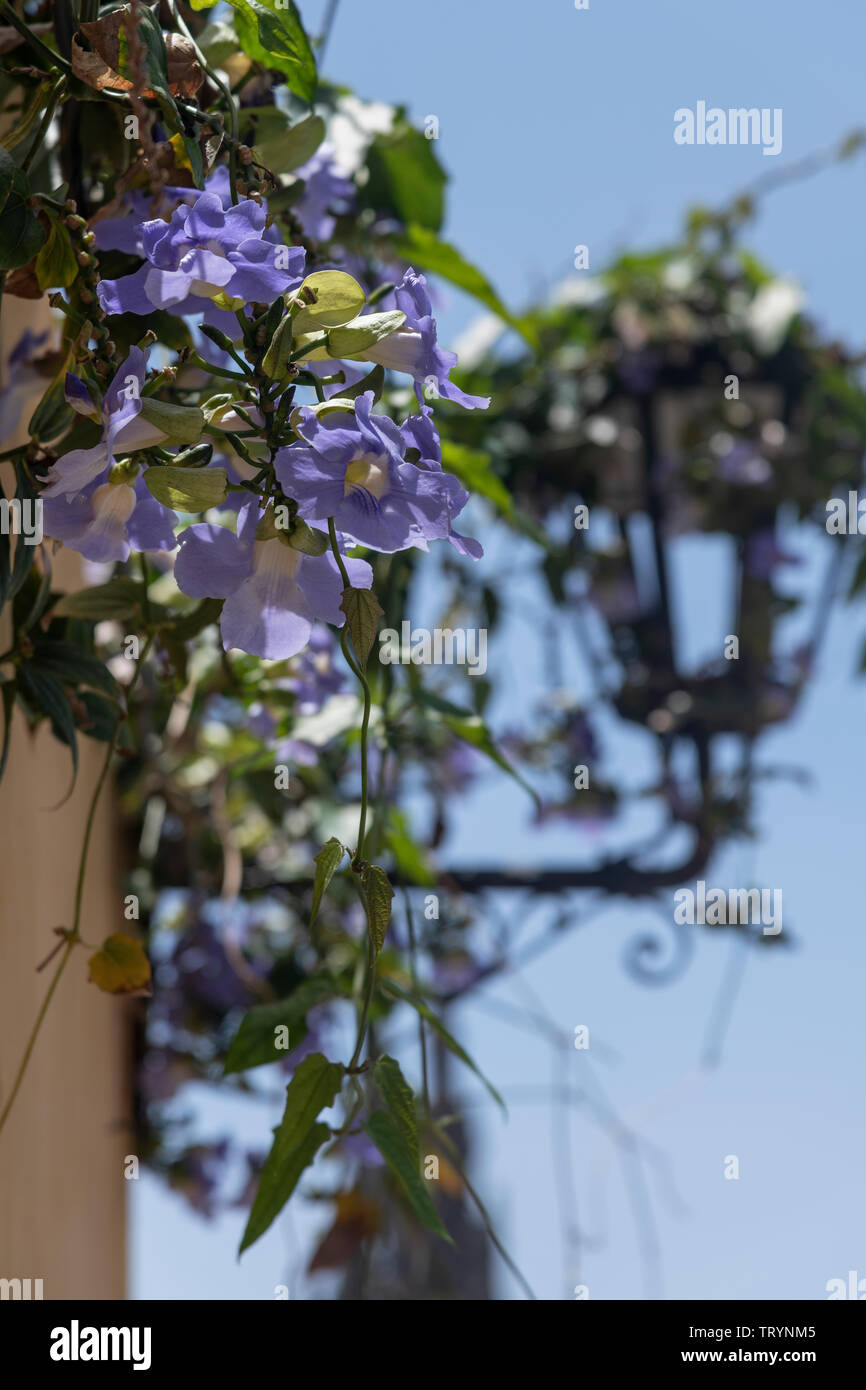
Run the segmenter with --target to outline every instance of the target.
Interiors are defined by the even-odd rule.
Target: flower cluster
[[[96,562],[126,561],[132,551],[177,551],[173,572],[179,589],[189,597],[221,600],[222,644],[272,661],[290,658],[306,648],[316,623],[343,626],[342,590],[372,587],[372,566],[354,548],[389,554],[443,539],[464,555],[478,559],[482,547],[453,528],[470,495],[444,467],[431,401],[441,397],[475,410],[489,402],[463,393],[449,378],[457,357],[440,348],[425,279],[409,267],[393,291],[393,309],[374,312],[359,282],[340,270],[305,272],[305,250],[282,243],[260,198],[233,202],[225,173],[216,173],[203,190],[163,189],[157,202],[131,192],[95,225],[98,246],[141,258],[139,268],[97,286],[103,314],[147,316],[158,310],[199,322],[209,344],[204,357],[186,351],[174,366],[148,366],[146,339],[131,348],[105,389],[97,374],[66,375],[65,404],[83,421],[66,436],[71,447],[52,463],[43,487],[45,532]],[[376,408],[382,389],[382,368],[410,376],[419,405],[401,424]],[[328,210],[348,192],[329,177],[314,211],[319,230],[333,225]],[[312,163],[307,184],[311,197],[328,166]],[[213,396],[212,375],[231,380],[233,389]]]

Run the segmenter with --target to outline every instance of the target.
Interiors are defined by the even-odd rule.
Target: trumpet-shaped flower
[[[41,493],[44,498],[71,496],[85,488],[115,463],[115,453],[128,452],[164,443],[167,437],[164,431],[142,417],[142,392],[146,371],[146,356],[140,348],[133,347],[111,382],[105,394],[101,409],[94,403],[85,384],[71,373],[66,378],[66,401],[76,412],[102,422],[102,438],[97,445],[89,449],[76,449],[62,456],[52,467],[48,487]]]
[[[310,407],[301,411],[296,429],[303,442],[280,449],[275,458],[275,470],[284,492],[298,503],[299,514],[306,519],[334,519],[338,529],[357,542],[386,554],[412,547],[426,549],[430,540],[452,538],[452,521],[469,498],[457,479],[435,467],[422,468],[404,460],[408,449],[416,449],[415,436],[386,417],[372,415],[373,392],[358,397],[355,411],[336,411],[319,416]]]
[[[438,346],[436,322],[432,315],[432,305],[426,286],[426,279],[409,267],[395,291],[396,306],[406,315],[404,326],[364,351],[363,357],[389,369],[410,374],[414,379],[418,400],[442,397],[470,409],[487,409],[489,398],[468,395],[450,381],[450,372],[457,364],[457,355]]]
[[[222,295],[248,303],[270,303],[285,291],[296,288],[302,279],[305,256],[304,249],[271,242],[266,236],[266,211],[251,198],[227,209],[218,193],[204,192],[191,205],[185,202],[175,208],[168,222],[158,218],[142,222],[139,242],[146,263],[128,277],[100,282],[98,291],[100,306],[109,314],[129,312],[145,316],[157,308],[181,315],[198,313],[210,307],[213,300]]]
[[[281,660],[297,654],[307,645],[316,619],[340,627],[346,620],[340,608],[343,580],[333,554],[311,556],[289,546],[280,538],[256,540],[255,533],[260,514],[257,503],[249,502],[239,513],[237,534],[210,523],[193,524],[181,534],[181,548],[175,566],[175,579],[182,591],[193,597],[225,598],[220,624],[224,648],[237,648],[266,659]],[[352,587],[371,588],[373,571],[362,559],[343,559]]]
[[[72,496],[60,495],[46,498],[43,509],[44,533],[95,562],[126,561],[132,548],[138,552],[173,549],[177,543],[175,533],[176,515],[151,496],[141,478],[134,482],[109,480],[109,471],[107,467],[102,475]]]

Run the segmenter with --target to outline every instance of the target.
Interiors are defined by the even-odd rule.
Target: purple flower
[[[98,408],[85,384],[71,373],[66,377],[66,401],[76,412],[101,421],[103,429],[101,441],[94,448],[74,450],[62,456],[53,466],[49,485],[42,494],[45,498],[74,494],[80,491],[114,464],[116,452],[129,452],[165,441],[165,433],[139,417],[142,409],[141,395],[146,373],[146,357],[140,348],[134,346],[107,389],[101,408]]]
[[[345,682],[342,672],[336,669],[333,661],[334,643],[327,628],[318,624],[313,629],[308,645],[298,658],[295,668],[297,674],[276,683],[282,688],[288,689],[295,694],[298,712],[303,715],[317,713],[329,696],[343,689]]]
[[[192,205],[204,192],[217,195],[224,210],[232,205],[228,168],[220,165],[206,180],[204,190],[170,186],[162,189],[159,195],[152,196],[137,190],[129,190],[104,210],[116,215],[107,216],[99,213],[91,224],[98,250],[116,250],[143,257],[142,227],[145,223],[158,215],[168,220],[179,200]],[[278,235],[273,228],[267,236]]]
[[[152,498],[143,481],[121,471],[120,478],[111,479],[116,453],[128,452],[167,440],[164,431],[141,417],[141,394],[146,372],[146,355],[135,346],[110,383],[100,408],[85,383],[70,373],[66,379],[66,400],[76,412],[102,421],[102,438],[94,448],[74,450],[61,457],[51,468],[49,484],[42,492],[45,534],[63,542],[93,562],[127,560],[131,546],[140,551],[175,548],[175,514]]]
[[[135,483],[110,481],[107,466],[101,475],[74,496],[52,496],[45,499],[43,511],[45,533],[94,562],[126,561],[132,548],[139,552],[175,549],[175,513],[150,495],[141,477]]]
[[[304,442],[279,450],[275,458],[275,472],[286,494],[297,500],[299,513],[304,519],[334,519],[338,529],[357,542],[386,554],[415,546],[426,550],[429,539],[452,539],[451,519],[461,511],[469,497],[454,476],[432,468],[420,468],[403,460],[408,448],[414,448],[413,438],[388,418],[372,415],[373,393],[369,391],[356,399],[355,412],[335,411],[320,417],[310,408],[301,409],[296,431]],[[460,537],[453,538],[461,546],[468,544]],[[476,541],[469,544],[481,553]]]
[[[417,462],[423,466],[441,469],[441,441],[433,421],[433,408],[422,404],[420,414],[409,417],[405,422],[403,428],[404,437],[409,441],[410,447],[417,450],[419,457]]]
[[[32,364],[38,349],[48,343],[49,332],[36,335],[26,328],[8,358],[5,386],[0,391],[0,437],[7,441],[17,427],[32,387],[44,381]]]
[[[718,468],[719,475],[724,481],[740,486],[763,486],[772,479],[772,467],[760,454],[756,446],[750,441],[741,441],[735,442],[719,461]]]
[[[341,627],[346,619],[339,607],[343,585],[334,555],[310,556],[292,548],[279,538],[256,542],[255,533],[260,516],[257,504],[251,501],[239,513],[237,535],[220,526],[204,523],[191,526],[181,534],[181,548],[174,571],[179,588],[192,597],[226,598],[221,617],[221,632],[225,649],[235,647],[266,659],[279,660],[295,655],[308,643],[315,619]],[[372,570],[365,561],[347,558],[344,562],[353,587],[368,588],[372,586]]]
[[[287,290],[296,288],[302,278],[305,255],[303,249],[275,243],[265,238],[266,210],[250,198],[225,209],[219,193],[201,193],[192,205],[184,203],[174,209],[169,222],[157,218],[141,224],[141,250],[146,263],[132,274],[121,279],[102,281],[98,290],[100,306],[109,314],[129,312],[143,315],[160,308],[181,315],[198,313],[210,307],[213,300],[223,294],[241,301],[270,303]]]
[[[295,176],[304,180],[305,184],[303,195],[294,207],[307,235],[314,240],[326,240],[331,238],[336,222],[331,209],[351,203],[355,191],[353,182],[341,172],[334,158],[335,150],[333,144],[323,144],[310,160],[295,171]]]
[[[450,381],[449,374],[457,363],[457,355],[438,347],[436,323],[432,316],[432,305],[426,286],[426,278],[408,268],[395,292],[396,307],[406,315],[405,325],[364,352],[364,358],[378,363],[387,368],[414,376],[417,399],[443,397],[471,409],[486,409],[490,399],[468,395]]]
[[[278,761],[287,763],[291,762],[298,766],[314,767],[319,761],[319,755],[317,749],[310,743],[302,739],[288,737],[277,742],[274,746],[274,751]]]

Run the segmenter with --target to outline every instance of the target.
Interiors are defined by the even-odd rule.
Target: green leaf
[[[79,692],[77,697],[84,706],[86,713],[86,721],[80,722],[79,728],[86,736],[106,743],[113,737],[119,720],[124,717],[123,712],[116,703],[93,691],[85,689]]]
[[[294,0],[234,0],[229,0],[236,13],[236,30],[242,49],[250,58],[266,67],[282,72],[291,90],[306,101],[313,102],[317,84],[316,64]],[[211,8],[213,0],[189,0],[193,9]]]
[[[288,174],[310,160],[325,138],[325,124],[321,117],[314,114],[292,124],[289,114],[277,107],[262,107],[254,109],[255,123],[254,145],[259,154],[261,163],[276,174]]]
[[[511,521],[517,520],[512,498],[501,479],[492,471],[489,455],[482,451],[467,447],[442,439],[442,468],[454,474],[470,492],[487,498],[505,516]]]
[[[16,165],[6,149],[0,146],[0,271],[9,271],[27,264],[37,253],[45,241],[47,233],[29,205],[30,190],[26,173]]]
[[[342,1085],[343,1069],[342,1064],[329,1062],[322,1054],[313,1054],[297,1067],[287,1088],[285,1110],[280,1124],[274,1131],[273,1145],[265,1161],[239,1253],[251,1246],[270,1226],[291,1196],[303,1172],[312,1162],[318,1149],[330,1135],[327,1125],[314,1123],[321,1111],[332,1104]]]
[[[18,121],[13,128],[4,132],[4,145],[8,152],[18,147],[37,126],[44,113],[47,103],[46,99],[55,84],[49,79],[40,82],[34,87]]]
[[[396,332],[405,322],[405,315],[400,311],[386,311],[364,315],[344,325],[331,330],[328,334],[328,351],[326,355],[335,358],[344,358],[363,357],[366,350]],[[311,354],[311,359],[315,359],[316,354]]]
[[[353,386],[346,386],[341,389],[341,400],[353,400],[372,390],[374,397],[374,402],[378,402],[381,398],[383,393],[385,380],[385,368],[377,364],[372,369],[364,378]]]
[[[401,881],[407,881],[422,886],[432,886],[437,880],[426,852],[410,834],[408,819],[405,814],[391,806],[385,832],[386,842],[395,859]]]
[[[484,1076],[472,1059],[420,996],[405,988],[389,977],[381,981],[383,988],[400,1000],[410,1005],[430,1025],[445,1044],[482,1082],[495,1101],[506,1111],[505,1104],[500,1094]]]
[[[54,606],[55,616],[87,619],[93,621],[139,617],[142,597],[142,586],[131,579],[120,577],[106,583],[65,596]]]
[[[140,417],[163,432],[171,443],[190,445],[197,443],[200,438],[204,424],[204,414],[200,408],[183,406],[159,400],[153,397],[144,396],[141,401]]]
[[[346,617],[354,649],[361,667],[365,668],[383,613],[375,594],[370,590],[350,587],[343,589],[340,608]]]
[[[226,59],[236,55],[238,50],[238,39],[233,25],[227,22],[210,21],[197,37],[198,46],[211,66],[222,67]],[[198,5],[191,0],[191,9],[207,8]]]
[[[75,413],[65,400],[65,365],[64,369],[52,383],[35,408],[29,423],[29,432],[32,439],[42,442],[47,442],[58,439],[75,419]]]
[[[523,787],[532,798],[536,805],[540,805],[540,799],[534,789],[513,766],[499,749],[482,719],[476,715],[472,714],[462,718],[454,718],[450,716],[444,716],[444,721],[459,738],[479,750]]]
[[[262,361],[263,370],[273,381],[280,381],[286,372],[290,363],[294,337],[294,324],[291,314],[286,313],[280,321],[268,345]]]
[[[411,1153],[407,1148],[401,1131],[393,1117],[383,1111],[375,1111],[364,1128],[401,1183],[417,1216],[425,1227],[453,1245],[452,1240],[441,1221]]]
[[[391,901],[395,895],[386,873],[380,866],[371,865],[364,870],[362,876],[365,891],[368,925],[376,956],[380,954],[384,942],[391,913]]]
[[[385,1054],[374,1064],[373,1077],[391,1115],[399,1129],[404,1142],[416,1168],[420,1162],[416,1110],[414,1093],[404,1078],[398,1062]]]
[[[310,1009],[327,1000],[336,997],[339,991],[333,977],[319,974],[303,982],[285,999],[252,1008],[244,1017],[228,1051],[223,1072],[228,1075],[273,1062],[286,1054],[275,1048],[275,1029],[279,1027],[293,1028],[304,1020]],[[292,1045],[300,1041],[299,1036]]]
[[[346,852],[345,848],[339,840],[332,836],[326,843],[315,858],[316,867],[314,880],[313,899],[309,927],[314,925],[324,894],[333,876],[340,864]]]
[[[103,662],[72,644],[53,640],[38,642],[34,649],[33,665],[54,675],[68,684],[88,686],[119,698],[121,688]]]
[[[225,501],[228,491],[226,469],[219,468],[190,472],[184,469],[167,465],[148,468],[143,475],[145,484],[153,497],[162,504],[182,513],[196,513],[204,511]]]
[[[536,345],[535,336],[530,326],[508,310],[489,280],[452,245],[440,239],[417,219],[412,219],[404,232],[393,238],[391,242],[395,251],[411,264],[431,273],[438,275],[484,304],[518,332],[532,346]]]
[[[205,598],[193,610],[166,626],[167,630],[176,641],[187,642],[212,625],[220,620],[224,599]]]
[[[447,177],[437,159],[432,142],[421,132],[403,123],[396,130],[376,137],[368,149],[366,160],[369,178],[361,191],[361,199],[366,206],[378,211],[392,212],[404,224],[415,223],[435,234],[441,228],[444,215],[444,189]]]
[[[308,304],[297,317],[296,328],[298,334],[313,332],[317,328],[336,328],[347,324],[357,318],[366,303],[365,292],[355,279],[344,272],[336,270],[322,270],[308,275],[296,292],[297,297],[303,299],[306,290],[316,295],[315,302]]]
[[[71,285],[79,273],[79,269],[68,231],[61,221],[55,216],[49,213],[51,224],[47,239],[37,255],[35,265],[35,275],[40,289],[44,291],[50,288],[66,288]]]
[[[294,527],[291,532],[281,532],[280,537],[290,547],[306,555],[318,557],[326,553],[329,549],[328,537],[323,533],[310,527],[301,519],[297,517]]]
[[[25,544],[20,537],[16,544],[8,587],[6,591],[6,598],[11,600],[19,593],[30,573],[37,547]],[[16,480],[15,497],[20,501],[22,513],[28,500],[32,506],[36,498],[36,492],[28,474],[21,462],[17,460],[15,464]]]
[[[75,722],[71,707],[62,683],[56,676],[39,670],[31,663],[20,667],[19,674],[19,688],[33,706],[49,718],[54,735],[70,748],[74,775],[78,772],[78,748]]]
[[[483,721],[478,715],[457,706],[423,687],[420,682],[416,681],[413,691],[416,702],[435,713],[449,729],[465,742],[476,748],[514,779],[532,798],[536,805],[540,805],[540,799],[533,788],[512,765],[499,749]]]

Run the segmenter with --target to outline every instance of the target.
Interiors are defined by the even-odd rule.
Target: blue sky
[[[862,1204],[862,1016],[866,963],[862,915],[862,724],[866,690],[852,675],[866,631],[863,609],[839,609],[831,625],[818,675],[798,716],[764,743],[763,762],[803,768],[811,783],[767,782],[760,801],[760,839],[734,848],[712,873],[714,883],[780,885],[796,949],[745,953],[720,936],[698,935],[690,968],[669,988],[640,986],[622,967],[624,946],[660,921],[653,908],[615,903],[494,994],[497,1000],[524,1004],[526,987],[566,1039],[559,1051],[479,1005],[467,1005],[452,1022],[482,1067],[513,1100],[506,1123],[467,1085],[476,1126],[475,1173],[507,1245],[541,1298],[562,1299],[581,1281],[595,1298],[822,1298],[827,1280],[866,1270],[866,1225]],[[594,270],[620,249],[648,246],[675,235],[689,204],[719,204],[748,183],[833,142],[864,120],[861,95],[866,10],[853,0],[822,7],[803,0],[734,0],[712,7],[689,0],[590,0],[589,11],[576,11],[571,0],[364,0],[341,0],[326,70],[365,97],[406,103],[412,118],[439,117],[441,158],[451,174],[447,235],[488,273],[510,305],[529,304],[570,272],[574,245],[586,243]],[[146,1177],[132,1192],[132,1295],[141,1298],[270,1298],[280,1282],[305,1296],[296,1276],[306,1234],[319,1215],[294,1209],[238,1264],[234,1258],[240,1221],[236,1212],[208,1227]],[[864,336],[862,161],[854,161],[771,195],[750,234],[750,245],[774,270],[798,280],[825,331],[859,344]],[[461,808],[458,855],[563,864],[590,856],[597,846],[580,831],[527,837],[528,806],[518,790],[495,778]],[[678,147],[673,140],[673,111],[698,103],[783,109],[783,151],[775,160],[753,147]],[[572,1108],[569,1145],[545,1102],[544,1091],[567,1084],[610,1107],[651,1145],[657,1157],[645,1172],[656,1230],[640,1227],[631,1204],[634,1177],[585,1102]],[[490,648],[491,669],[511,672],[510,698],[496,714],[504,724],[543,684],[538,662],[513,656],[526,631],[515,621]],[[715,621],[717,567],[685,549],[678,599],[691,629]],[[712,1072],[698,1067],[712,1009],[728,970],[741,979],[721,1062]],[[254,1140],[279,1118],[238,1101],[208,1099],[205,1112],[216,1134],[225,1123]],[[573,1175],[581,1249],[566,1245],[556,1187],[565,1166]],[[455,337],[476,312],[462,297],[446,291],[440,317],[443,338]],[[827,549],[795,537],[810,584]],[[582,1022],[596,1041],[589,1055],[571,1049],[567,1039]],[[520,1297],[516,1284],[497,1267],[498,1297]],[[725,1181],[722,1166],[730,1153],[740,1157],[740,1180]],[[312,31],[323,4],[301,4]]]

